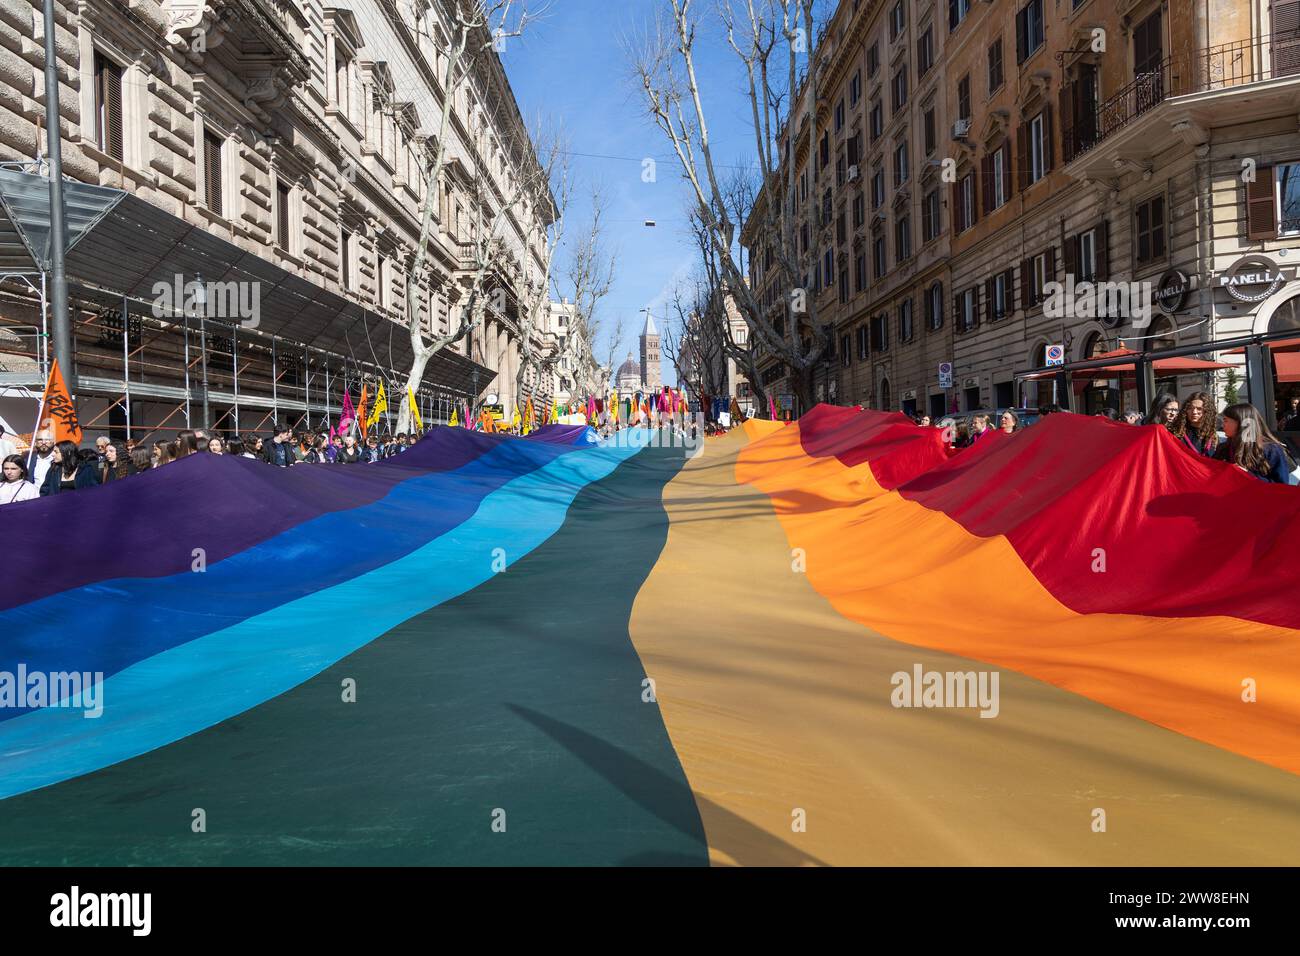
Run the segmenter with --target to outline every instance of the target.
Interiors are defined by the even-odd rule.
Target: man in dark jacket
[[[268,456],[269,463],[275,466],[286,467],[293,465],[295,460],[291,445],[291,431],[287,425],[277,423],[274,427],[273,438]]]

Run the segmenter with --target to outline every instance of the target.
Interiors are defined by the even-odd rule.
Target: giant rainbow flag
[[[638,427],[595,445],[585,430],[549,425],[524,438],[439,427],[404,454],[374,465],[275,467],[201,454],[98,489],[0,508],[10,570],[0,584],[0,864],[561,864],[780,865],[859,864],[1292,864],[1300,851],[1300,579],[1292,548],[1300,528],[1300,493],[1184,453],[1163,430],[1058,414],[1012,436],[993,435],[958,453],[902,416],[820,406],[790,425],[756,421],[686,449]],[[99,711],[3,696],[18,674],[101,673]],[[935,706],[900,685],[932,675],[997,675],[994,706]]]

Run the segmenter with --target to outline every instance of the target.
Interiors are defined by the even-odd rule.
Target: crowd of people
[[[50,430],[37,431],[30,454],[18,454],[0,431],[3,479],[0,483],[0,505],[94,487],[160,467],[194,454],[224,455],[261,461],[274,466],[287,467],[303,463],[350,464],[377,462],[406,451],[421,436],[407,433],[371,435],[362,440],[351,433],[341,436],[308,430],[296,432],[287,425],[275,425],[269,438],[260,435],[225,439],[201,430],[181,430],[174,440],[157,440],[147,444],[132,439],[117,441],[100,435],[91,447],[81,448],[74,441],[55,441]]]
[[[1111,409],[1102,410],[1097,416],[1128,425],[1155,425],[1167,429],[1180,445],[1190,453],[1227,462],[1262,480],[1283,484],[1295,484],[1296,465],[1285,441],[1272,431],[1259,411],[1250,403],[1234,403],[1219,411],[1210,393],[1198,391],[1181,401],[1172,392],[1160,392],[1145,415],[1132,409],[1121,413]],[[948,430],[953,448],[969,447],[995,431],[1011,434],[1022,428],[1020,418],[1013,409],[999,413],[995,427],[992,415],[977,413],[966,419],[945,416],[934,423],[930,415],[912,415],[916,425]],[[1300,432],[1300,396],[1291,399],[1279,419],[1281,432]],[[1065,411],[1057,406],[1037,408],[1037,418]]]

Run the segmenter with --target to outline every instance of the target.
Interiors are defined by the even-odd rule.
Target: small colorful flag
[[[459,424],[458,416],[458,412],[453,406],[453,410],[448,425],[452,427],[457,427]]]
[[[423,426],[413,391],[409,386],[408,389],[408,398],[412,417],[415,422],[418,429],[423,430]]]
[[[363,387],[358,405],[357,414],[357,422],[361,429],[363,435],[368,423],[367,418],[368,386],[363,382]]]
[[[372,427],[377,425],[381,415],[387,411],[388,405],[383,381],[381,380],[378,387],[377,395],[374,406],[366,422],[367,427]]]
[[[83,433],[76,414],[76,410],[60,370],[57,358],[52,363],[45,391],[41,403],[41,420],[38,424],[38,430],[49,428],[52,432],[55,443],[66,440],[80,443]]]

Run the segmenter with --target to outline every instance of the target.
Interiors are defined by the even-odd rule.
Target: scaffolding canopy
[[[50,271],[52,256],[51,243],[50,182],[47,177],[0,166],[0,272]],[[70,250],[128,195],[121,190],[66,179],[63,185],[67,243],[65,252]]]

